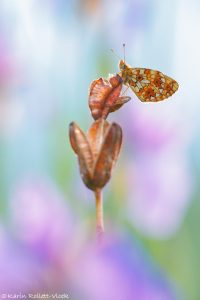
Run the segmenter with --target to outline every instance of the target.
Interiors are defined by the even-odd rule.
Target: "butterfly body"
[[[160,72],[155,70],[143,68],[133,68],[128,65],[122,60],[120,60],[119,65],[120,72],[119,74],[122,79],[124,84],[132,89],[132,90],[136,95],[142,102],[155,102],[163,100],[169,97],[176,92],[178,88],[178,84],[175,80]]]

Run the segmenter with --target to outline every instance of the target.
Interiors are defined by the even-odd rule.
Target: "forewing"
[[[149,69],[141,68],[130,68],[127,70],[126,83],[133,91],[140,100],[144,102],[155,102],[163,100],[171,96],[177,91],[178,87],[178,83],[173,79],[165,75],[159,71]]]

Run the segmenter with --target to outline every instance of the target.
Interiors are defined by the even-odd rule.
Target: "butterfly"
[[[119,75],[122,79],[124,84],[125,85],[131,88],[138,98],[143,102],[155,102],[163,100],[173,95],[177,91],[179,86],[177,82],[173,79],[164,74],[159,71],[143,68],[133,68],[126,64],[124,60],[120,60],[119,65],[120,70]]]

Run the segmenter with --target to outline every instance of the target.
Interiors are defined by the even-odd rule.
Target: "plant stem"
[[[103,212],[103,202],[102,189],[96,189],[95,193],[96,203],[96,229],[97,241],[100,245],[101,241],[102,243],[104,231]]]

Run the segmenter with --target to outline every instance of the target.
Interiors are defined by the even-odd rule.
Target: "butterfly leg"
[[[121,96],[125,96],[123,95],[127,96],[125,95],[127,91],[129,88],[128,86],[122,93]]]

